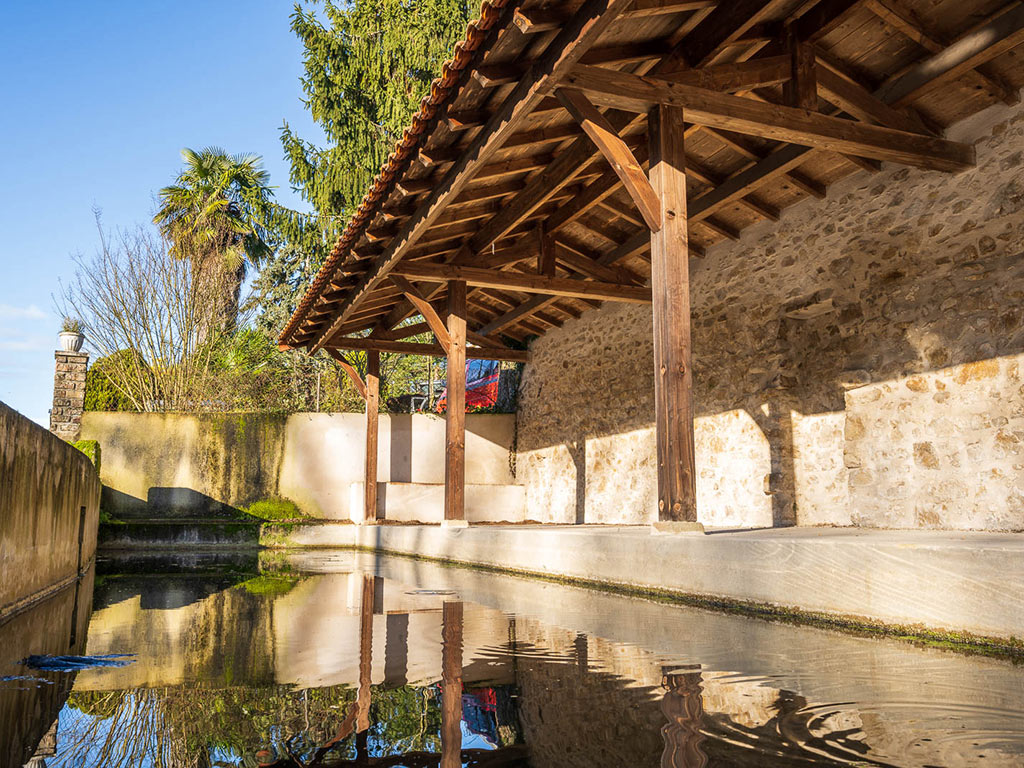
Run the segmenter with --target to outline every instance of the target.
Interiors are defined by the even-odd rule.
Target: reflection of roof
[[[969,149],[933,138],[942,128],[1000,100],[1011,100],[1024,78],[1009,49],[1020,42],[1022,10],[1013,2],[993,14],[991,0],[898,0],[640,0],[490,0],[469,30],[281,336],[282,345],[316,349],[373,329],[377,338],[401,339],[397,323],[419,313],[387,275],[411,278],[437,309],[444,305],[446,278],[469,281],[469,329],[479,345],[538,335],[604,300],[640,300],[650,271],[648,224],[622,166],[647,164],[646,102],[666,98],[684,102],[685,125],[690,253],[695,256],[804,198],[823,196],[826,186],[856,171],[877,169],[879,158],[947,170],[969,163]],[[580,106],[570,113],[563,87],[582,93],[602,110],[588,127],[610,128],[622,161],[614,170],[581,128]],[[538,274],[539,229],[552,245],[554,270]],[[815,90],[802,95],[786,85],[799,65]],[[765,106],[811,99],[818,111]]]

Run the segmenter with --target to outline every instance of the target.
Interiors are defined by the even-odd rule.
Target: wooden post
[[[377,483],[379,412],[379,394],[380,352],[371,349],[367,353],[367,365],[365,385],[366,391],[366,448],[364,486],[364,508],[363,523],[374,523],[377,518]]]
[[[441,755],[440,768],[459,768],[462,764],[461,756],[462,686],[463,607],[463,602],[443,602],[442,648],[442,700]]]
[[[448,310],[447,325],[450,343],[447,359],[446,463],[444,524],[457,526],[465,525],[465,396],[466,374],[465,366],[466,354],[466,309],[467,285],[465,281],[448,281]]]
[[[696,502],[691,357],[690,309],[683,108],[659,104],[648,114],[651,182],[661,203],[662,228],[651,234],[652,295],[655,378],[655,411],[658,466],[658,492],[659,506],[657,530],[704,530],[696,522]]]

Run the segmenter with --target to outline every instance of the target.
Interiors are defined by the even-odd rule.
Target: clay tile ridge
[[[452,59],[443,65],[441,76],[432,82],[428,94],[422,99],[420,107],[363,199],[279,338],[280,345],[288,346],[291,335],[297,330],[350,249],[376,214],[378,206],[389,196],[398,180],[400,169],[406,160],[417,151],[426,134],[427,126],[441,108],[457,95],[459,74],[472,65],[488,31],[499,21],[501,9],[514,0],[484,0],[479,17],[470,23],[464,40],[456,44]]]

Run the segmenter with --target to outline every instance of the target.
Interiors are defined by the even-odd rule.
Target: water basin
[[[13,766],[442,766],[828,766],[1024,766],[1024,669],[1008,659],[716,613],[545,582],[353,552],[319,550],[300,554],[148,557],[101,561],[96,579],[0,627],[0,759]],[[123,666],[86,666],[78,671],[36,669],[18,662],[31,655],[136,654]]]

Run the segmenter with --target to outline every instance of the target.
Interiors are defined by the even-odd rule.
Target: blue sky
[[[59,319],[52,305],[59,279],[71,277],[73,253],[93,253],[98,242],[92,208],[100,208],[106,229],[146,222],[151,218],[156,190],[172,181],[180,167],[180,148],[218,145],[231,152],[261,153],[281,203],[299,208],[302,204],[290,189],[278,132],[285,119],[304,137],[320,138],[301,102],[301,46],[288,27],[293,4],[287,0],[254,0],[217,3],[195,0],[14,2],[0,2],[0,146],[4,148],[0,211],[0,400],[47,426]]]

